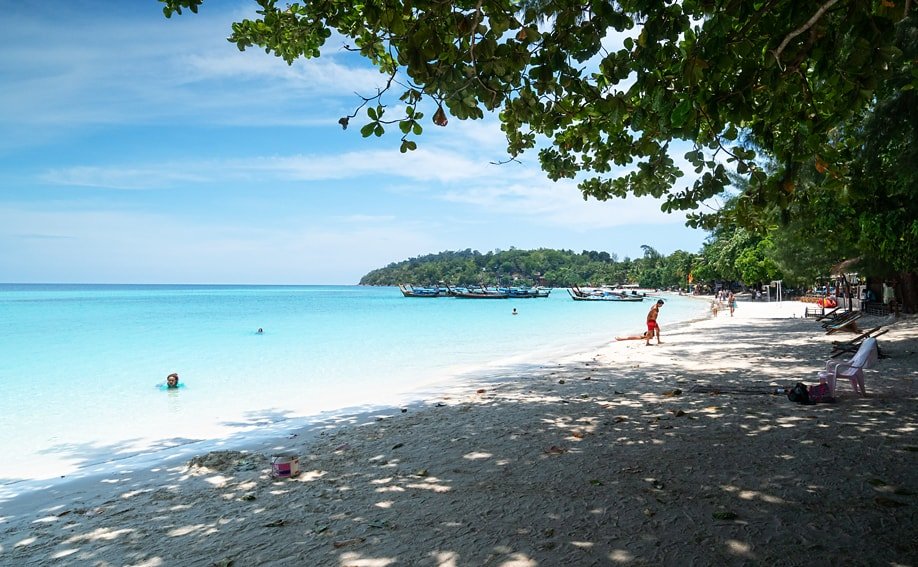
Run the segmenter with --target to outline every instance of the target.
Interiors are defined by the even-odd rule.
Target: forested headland
[[[447,251],[410,258],[372,271],[361,278],[360,285],[396,285],[406,283],[421,285],[447,284],[452,285],[540,285],[554,287],[566,287],[576,285],[601,285],[634,284],[650,288],[685,288],[693,281],[699,285],[713,284],[717,281],[739,281],[745,276],[750,283],[769,281],[779,271],[760,269],[765,259],[753,260],[748,253],[744,259],[713,256],[713,251],[730,251],[725,246],[710,247],[706,256],[704,251],[694,254],[680,250],[664,256],[650,246],[643,246],[644,255],[638,258],[619,258],[616,254],[605,251],[580,251],[548,249],[523,250],[514,248],[483,253],[476,250]],[[743,266],[745,273],[738,271],[735,266]],[[746,250],[733,249],[734,255]],[[725,269],[717,269],[720,263]]]
[[[640,283],[655,287],[685,285],[687,273],[685,259],[692,257],[684,252],[664,257],[655,254],[636,259],[625,258],[621,260],[609,252],[544,249],[497,251],[482,253],[476,250],[448,251],[425,255],[399,262],[372,271],[359,280],[361,285],[397,285],[403,283],[422,285],[445,283],[451,285],[541,285],[555,287],[593,284]]]

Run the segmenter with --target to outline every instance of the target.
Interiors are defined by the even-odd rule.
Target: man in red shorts
[[[646,346],[650,346],[650,340],[654,335],[656,336],[657,344],[661,344],[660,337],[660,328],[657,323],[657,319],[660,307],[665,303],[661,298],[652,307],[648,313],[647,318],[647,327],[648,331],[646,335]]]

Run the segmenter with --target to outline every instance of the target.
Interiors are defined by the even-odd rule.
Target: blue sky
[[[685,227],[683,216],[663,214],[654,199],[584,201],[574,182],[552,182],[540,171],[535,153],[524,155],[520,163],[490,165],[506,158],[505,143],[494,116],[475,122],[451,121],[445,129],[426,121],[418,151],[400,155],[396,132],[378,139],[362,139],[357,118],[346,132],[336,122],[360,104],[355,93],[370,95],[383,83],[380,74],[341,48],[342,40],[331,38],[319,59],[288,64],[258,49],[241,52],[226,40],[231,22],[252,15],[253,1],[206,0],[199,14],[165,19],[156,0],[51,2],[27,0],[0,4],[0,282],[352,284],[368,271],[407,258],[441,251],[548,248],[607,251],[620,257],[640,257],[642,244],[667,254],[677,249],[698,252],[707,233]]]

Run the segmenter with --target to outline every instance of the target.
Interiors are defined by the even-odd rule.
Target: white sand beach
[[[860,319],[861,328],[888,327],[879,341],[884,358],[866,376],[867,398],[856,397],[848,382],[839,382],[837,404],[798,405],[774,390],[800,381],[814,385],[835,340],[849,340],[852,334],[828,335],[814,319],[802,319],[803,303],[740,303],[736,312],[674,328],[660,313],[663,345],[646,347],[643,341],[614,341],[595,352],[499,373],[482,382],[462,384],[409,407],[318,424],[270,442],[71,481],[0,503],[0,565],[207,566],[287,565],[377,567],[394,566],[747,565],[918,565],[918,403],[918,317]],[[272,478],[271,456],[281,453],[297,454],[302,473],[291,479]]]

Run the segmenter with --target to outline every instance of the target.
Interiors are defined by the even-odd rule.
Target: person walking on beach
[[[648,331],[646,335],[646,346],[650,346],[650,340],[654,335],[656,336],[657,344],[661,344],[660,337],[660,328],[657,323],[657,319],[660,307],[665,303],[661,298],[651,308],[647,315],[647,327]]]
[[[730,315],[732,318],[734,315],[734,311],[736,307],[736,301],[734,293],[730,291],[727,298]]]

